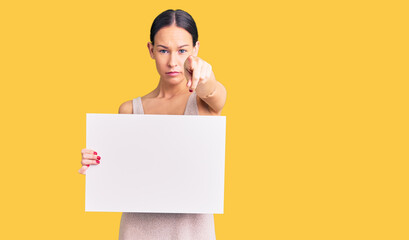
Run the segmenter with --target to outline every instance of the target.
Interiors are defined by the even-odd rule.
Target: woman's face
[[[192,37],[189,32],[182,28],[181,28],[174,25],[162,28],[154,35],[154,46],[148,41],[148,48],[152,59],[155,59],[156,67],[162,81],[165,81],[172,84],[178,84],[183,81],[187,82],[184,75],[184,62],[189,55],[197,56],[199,47],[199,43],[197,40],[195,48],[192,44]]]

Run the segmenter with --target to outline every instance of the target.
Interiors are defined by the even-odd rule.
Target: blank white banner
[[[97,165],[91,165],[86,174],[85,211],[112,212],[198,213],[212,213],[219,214],[223,213],[224,199],[225,138],[226,134],[226,116],[220,116],[125,114],[87,114],[86,123],[86,148],[95,150],[101,158],[101,163]]]

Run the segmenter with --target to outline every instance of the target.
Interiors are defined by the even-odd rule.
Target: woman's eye
[[[166,53],[167,50],[159,50],[159,52],[164,53]]]
[[[182,53],[185,53],[187,51],[183,49],[179,50],[184,52],[180,52]]]

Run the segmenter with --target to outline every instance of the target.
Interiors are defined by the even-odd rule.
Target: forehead
[[[172,25],[173,26],[164,27],[159,30],[156,34],[154,38],[155,38],[155,45],[163,45],[171,47],[174,46],[179,46],[187,44],[192,45],[192,37],[189,32],[182,28]]]

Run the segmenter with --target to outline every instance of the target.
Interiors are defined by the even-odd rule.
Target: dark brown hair
[[[150,40],[154,46],[154,37],[161,28],[169,26],[176,23],[176,26],[183,28],[191,34],[193,41],[193,47],[198,39],[198,32],[195,21],[190,14],[180,9],[174,10],[170,9],[165,11],[160,14],[155,18],[151,27],[150,34]]]

